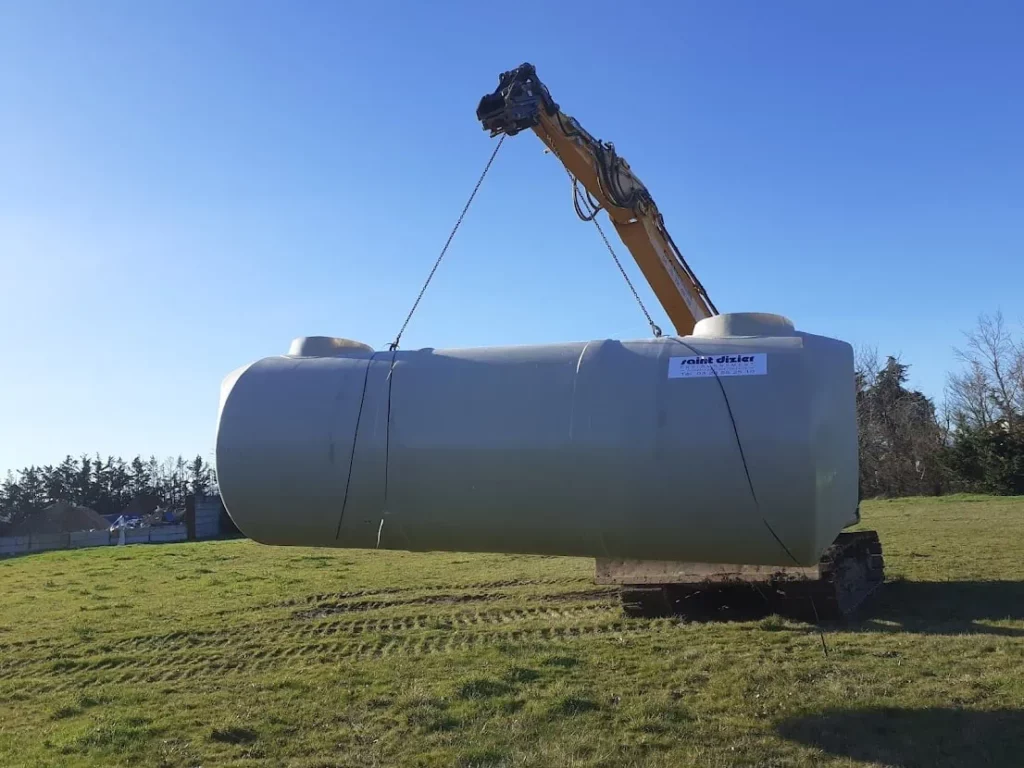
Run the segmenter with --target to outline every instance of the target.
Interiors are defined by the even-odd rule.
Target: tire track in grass
[[[330,666],[342,661],[370,661],[398,654],[404,657],[417,657],[470,652],[501,644],[561,645],[579,640],[640,633],[647,635],[672,631],[672,622],[633,622],[617,619],[568,626],[455,631],[428,631],[364,640],[357,636],[333,642],[315,641],[297,645],[277,647],[261,656],[241,645],[227,653],[214,653],[197,658],[186,653],[167,656],[109,659],[98,665],[85,663],[79,668],[70,667],[58,673],[42,673],[24,681],[26,689],[38,693],[59,692],[87,686],[151,684],[201,679],[217,680],[231,675],[264,673],[278,669],[307,669],[318,666]]]
[[[293,615],[298,619],[311,619],[320,618],[336,614],[369,612],[394,607],[402,607],[418,605],[455,605],[477,602],[490,603],[511,597],[499,592],[471,592],[469,593],[447,593],[426,595],[390,600],[359,600],[328,602],[318,605],[314,608],[295,611]],[[559,603],[577,601],[610,601],[618,595],[617,590],[604,588],[567,592],[559,592],[536,596],[537,601],[544,603]]]
[[[594,583],[591,577],[575,577],[577,578],[516,579],[474,582],[457,584],[431,585],[421,585],[405,587],[389,587],[373,589],[364,589],[332,593],[318,593],[302,597],[290,598],[276,605],[288,607],[313,604],[320,602],[335,601],[364,598],[377,596],[396,595],[418,592],[450,591],[454,590],[477,591],[543,586],[556,586],[583,583]]]
[[[87,674],[97,678],[97,683],[175,682],[197,676],[227,674],[303,662],[328,663],[342,659],[378,658],[394,654],[423,655],[469,651],[492,642],[548,641],[620,631],[622,622],[609,622],[619,617],[615,589],[589,589],[528,596],[535,604],[496,606],[504,599],[525,597],[492,589],[570,583],[574,580],[501,580],[461,586],[462,590],[487,587],[493,591],[467,591],[435,589],[390,589],[332,594],[312,611],[295,611],[291,617],[251,625],[226,628],[192,628],[112,639],[101,636],[87,641],[64,643],[37,639],[7,645],[21,651],[0,661],[0,679],[46,691],[80,687]],[[420,611],[381,616],[376,612],[436,606],[435,612]],[[539,621],[572,622],[573,627],[521,627]],[[411,595],[391,600],[366,599],[367,595]]]
[[[458,584],[365,589],[333,593],[320,593],[291,599],[265,607],[318,606],[323,603],[324,614],[369,612],[407,605],[433,605],[499,601],[503,599],[522,599],[523,595],[514,593],[522,587],[570,586],[574,584],[593,583],[589,577],[572,578],[507,579]],[[83,644],[62,634],[57,637],[17,640],[0,643],[0,679],[5,670],[20,667],[38,657],[63,654]],[[210,643],[209,637],[226,635],[222,629],[188,629],[156,634],[140,635],[105,642],[112,651],[129,649],[138,650],[146,648],[163,649],[178,647],[182,642]],[[601,595],[615,594],[606,590],[585,592],[558,592],[529,596],[536,600],[561,602],[582,599],[599,599]],[[104,641],[103,636],[93,639],[97,644]],[[423,614],[419,620],[425,621],[432,617]],[[236,631],[249,632],[248,627]],[[512,590],[506,594],[499,590]]]
[[[76,655],[63,654],[58,658],[35,657],[17,659],[0,670],[0,681],[16,680],[30,674],[70,674],[91,670],[107,673],[129,666],[179,667],[196,658],[220,651],[243,655],[253,660],[289,658],[296,653],[295,648],[306,647],[329,638],[359,638],[365,635],[407,636],[416,639],[427,633],[442,632],[462,638],[495,627],[517,626],[532,621],[584,622],[617,616],[617,609],[599,602],[555,609],[544,606],[520,607],[406,616],[349,619],[344,617],[306,624],[279,622],[274,625],[191,632],[175,632],[148,638],[127,638],[119,642],[104,644],[102,654],[84,645]],[[409,647],[391,639],[393,651],[408,651]],[[550,627],[539,627],[532,631],[550,635]]]

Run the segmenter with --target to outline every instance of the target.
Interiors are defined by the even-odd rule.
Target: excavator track
[[[838,620],[851,617],[884,582],[884,563],[880,541],[875,531],[860,531],[840,534],[819,560],[817,578],[777,576],[763,580],[707,581],[701,583],[624,585],[620,591],[623,610],[630,617],[657,617],[681,615],[696,619],[749,618],[773,614],[812,621]]]

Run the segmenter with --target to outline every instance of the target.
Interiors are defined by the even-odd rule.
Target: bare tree
[[[880,367],[878,350],[876,346],[862,345],[855,349],[854,354],[854,367],[858,382],[866,388],[874,385]]]
[[[958,425],[971,429],[980,429],[998,425],[1010,431],[1014,431],[1024,417],[1024,339],[1016,339],[999,311],[992,315],[981,315],[974,330],[965,333],[966,346],[955,350],[958,360],[965,365],[965,370],[949,375],[947,385],[947,400]]]

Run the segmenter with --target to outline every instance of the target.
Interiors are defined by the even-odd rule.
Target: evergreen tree
[[[941,493],[943,488],[942,460],[943,442],[934,404],[922,392],[906,389],[908,366],[889,356],[884,366],[878,368],[872,360],[862,367],[857,376],[857,403],[860,446],[860,482],[862,496],[897,496]]]
[[[202,495],[207,493],[210,483],[210,473],[209,468],[205,466],[201,455],[197,455],[191,463],[189,467],[191,490],[194,494]]]
[[[130,492],[134,495],[141,495],[149,492],[151,488],[152,476],[148,465],[141,460],[138,455],[131,460],[130,481]]]

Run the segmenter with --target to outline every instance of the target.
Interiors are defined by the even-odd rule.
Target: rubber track
[[[701,584],[640,585],[621,587],[620,596],[623,611],[629,616],[650,618],[679,613],[694,617],[713,618],[726,608],[748,618],[773,613],[811,621],[844,619],[853,616],[884,582],[884,564],[881,544],[875,531],[842,532],[819,560],[822,577],[816,580],[781,580],[754,584],[707,585]]]

